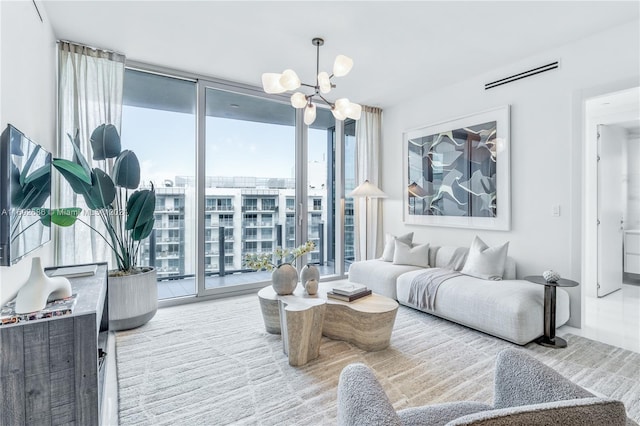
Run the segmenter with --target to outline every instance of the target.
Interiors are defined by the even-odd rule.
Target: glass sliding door
[[[335,274],[335,247],[330,233],[332,229],[330,225],[334,212],[330,209],[334,205],[331,199],[334,193],[330,170],[331,162],[335,128],[335,120],[329,109],[317,108],[316,121],[308,128],[307,139],[307,161],[306,165],[307,175],[307,199],[306,203],[308,214],[308,239],[315,243],[315,250],[307,256],[307,262],[318,266],[322,276]]]
[[[355,121],[348,119],[344,123],[344,180],[345,184],[344,193],[346,195],[344,204],[345,208],[344,213],[344,261],[345,259],[344,271],[348,272],[350,266],[355,259],[355,228],[354,199],[348,196],[356,186],[356,166],[355,159],[356,153],[355,126]]]
[[[157,197],[154,232],[141,247],[141,263],[155,266],[158,271],[158,293],[160,299],[217,294],[264,285],[270,281],[270,272],[249,270],[245,265],[245,255],[257,253],[270,254],[277,248],[291,249],[308,239],[315,243],[315,250],[306,256],[306,262],[317,264],[324,278],[347,271],[353,256],[353,210],[351,198],[342,199],[342,194],[350,192],[355,185],[355,123],[350,120],[337,124],[329,110],[318,108],[316,121],[308,128],[286,98],[270,97],[251,87],[226,82],[174,77],[168,70],[131,63],[125,73],[122,137],[123,146],[134,151],[140,160],[143,187],[155,187]],[[344,153],[336,146],[344,141]],[[336,182],[336,167],[339,163],[340,167]]]
[[[289,104],[214,87],[207,87],[205,91],[205,151],[206,155],[205,176],[205,290],[270,281],[270,273],[263,271],[254,272],[247,269],[244,264],[246,254],[261,253],[272,253],[276,247],[292,248],[296,245],[295,222],[296,209],[295,194],[295,111]]]
[[[125,70],[121,139],[123,146],[135,152],[141,164],[141,187],[149,188],[153,185],[156,192],[155,224],[153,233],[141,247],[140,263],[157,267],[159,300],[196,294],[195,275],[196,260],[195,233],[196,204],[195,191],[196,113],[196,82],[130,69]]]

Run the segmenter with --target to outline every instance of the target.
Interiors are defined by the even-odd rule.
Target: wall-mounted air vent
[[[555,69],[559,68],[559,63],[560,62],[556,61],[543,66],[538,67],[521,73],[517,74],[498,80],[485,84],[485,90],[493,88],[509,83],[538,74]]]

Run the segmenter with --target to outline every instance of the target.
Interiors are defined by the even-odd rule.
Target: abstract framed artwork
[[[404,132],[403,145],[404,171],[403,210],[405,223],[412,224],[498,230],[510,230],[510,109],[509,105]]]

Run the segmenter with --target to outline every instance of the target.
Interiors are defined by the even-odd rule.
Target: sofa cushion
[[[487,280],[502,280],[508,249],[508,242],[496,247],[490,247],[476,236],[471,244],[465,264],[461,271],[463,274]]]
[[[394,236],[388,233],[385,236],[385,245],[383,253],[380,259],[384,261],[391,262],[393,261],[395,248],[395,240],[400,241],[406,244],[411,246],[413,241],[413,237],[414,233],[411,232],[406,234],[398,236]]]
[[[498,282],[462,275],[448,280],[439,287],[435,301],[436,311],[422,310],[521,345],[530,342],[543,334],[544,300],[544,286],[520,280],[505,280]],[[416,308],[408,302],[412,279],[423,271],[411,271],[397,278],[397,300],[402,304]],[[560,326],[569,320],[569,297],[567,291],[557,288],[556,325]]]
[[[440,247],[436,246],[430,246],[430,264],[432,267],[447,268],[451,268],[452,263],[455,264],[454,259],[462,253],[468,250],[468,248],[445,246]],[[516,279],[516,264],[512,257],[507,256],[503,274],[503,279]],[[458,267],[453,269],[460,271],[464,265],[464,258],[462,264]]]
[[[393,258],[393,264],[400,265],[412,265],[427,268],[429,268],[429,244],[414,245],[412,246],[405,243],[396,238],[395,243],[395,248]]]
[[[424,268],[410,265],[397,265],[377,259],[370,259],[372,260],[359,261],[352,264],[349,270],[349,281],[366,285],[370,289],[374,292],[393,299],[397,300],[396,289],[396,279],[401,275],[407,272],[419,270],[424,270]]]

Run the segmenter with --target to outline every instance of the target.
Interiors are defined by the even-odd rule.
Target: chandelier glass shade
[[[322,95],[328,94],[336,85],[332,83],[331,78],[346,76],[353,66],[353,59],[343,55],[338,55],[334,62],[332,74],[319,71],[319,48],[324,44],[324,40],[320,38],[313,38],[312,43],[317,49],[316,74],[316,80],[314,85],[302,83],[296,72],[288,68],[281,73],[263,73],[262,78],[263,89],[266,93],[277,94],[289,91],[294,91],[303,86],[314,90],[310,95],[297,91],[291,95],[291,105],[296,109],[304,108],[304,124],[311,125],[316,119],[316,106],[313,102],[313,98],[316,97],[331,107],[332,114],[338,120],[349,118],[356,120],[360,119],[362,109],[361,105],[351,102],[346,98],[337,99],[333,104]]]

